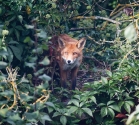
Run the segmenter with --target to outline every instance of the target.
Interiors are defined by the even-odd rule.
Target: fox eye
[[[65,52],[66,56],[68,53],[69,52]]]
[[[73,52],[73,55],[77,55],[77,52]]]

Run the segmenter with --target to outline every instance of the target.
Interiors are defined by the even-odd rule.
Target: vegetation
[[[62,125],[122,125],[136,125],[139,123],[138,118],[138,114],[139,83],[139,64],[138,55],[139,51],[138,32],[138,21],[139,17],[138,13],[139,9],[139,2],[135,0],[124,1],[120,0],[100,0],[98,1],[92,0],[15,0],[0,0],[0,81],[0,125],[7,125]],[[57,35],[62,33],[66,33],[73,37],[78,39],[83,37],[87,37],[87,43],[84,50],[84,59],[79,72],[77,90],[74,91],[62,88],[57,85],[57,79],[53,82],[54,91],[49,90],[49,82],[51,78],[48,73],[53,72],[57,76],[60,74],[56,69],[55,73],[50,65],[48,43],[52,36]]]

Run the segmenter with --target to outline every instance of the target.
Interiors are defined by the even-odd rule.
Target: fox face
[[[82,50],[84,47],[86,41],[85,38],[82,38],[82,39],[78,41],[77,40],[71,41],[73,40],[67,41],[69,40],[65,41],[61,38],[59,38],[58,41],[59,46],[61,50],[61,56],[64,61],[67,65],[71,65],[75,64],[79,65],[79,63],[82,58]]]

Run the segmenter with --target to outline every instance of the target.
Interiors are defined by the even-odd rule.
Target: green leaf
[[[71,102],[78,107],[79,107],[79,100],[75,99],[72,99]],[[68,104],[69,104],[69,103],[68,102]]]
[[[135,27],[133,23],[132,23],[126,27],[124,33],[125,38],[129,41],[131,42],[137,39],[137,32]]]
[[[98,106],[102,107],[107,105],[104,103],[100,103],[99,102]]]
[[[21,93],[20,95],[22,100],[26,102],[30,101],[35,97],[31,96],[27,95],[28,94]]]
[[[36,64],[37,63],[31,63],[25,62],[25,66],[27,66],[34,69]]]
[[[5,117],[6,117],[6,115],[9,110],[8,108],[3,108],[5,109],[0,109],[0,116]]]
[[[52,121],[49,116],[50,115],[43,115],[45,116],[41,117],[42,120],[51,121]]]
[[[94,96],[91,96],[90,99],[96,104],[97,104],[96,99]]]
[[[82,107],[85,103],[86,102],[81,102],[79,107]]]
[[[108,70],[106,70],[106,72],[108,75],[108,76],[112,77],[112,72]]]
[[[18,18],[19,20],[21,24],[23,20],[23,16],[22,15],[18,15]]]
[[[56,117],[62,114],[58,112],[55,112],[52,117]]]
[[[36,112],[27,113],[29,112],[25,113],[26,120],[27,119],[30,121],[37,121],[34,119],[38,118],[39,114],[39,111],[34,111]]]
[[[13,60],[13,54],[10,48],[7,48],[8,54],[8,61],[11,63]]]
[[[0,61],[0,69],[1,69],[5,68],[8,64],[6,62]]]
[[[93,116],[92,111],[88,108],[82,108],[84,112],[91,116],[92,118]]]
[[[120,101],[118,104],[119,108],[122,109],[120,108],[124,105],[124,101]]]
[[[23,120],[19,117],[19,114],[14,114],[16,115],[9,116],[9,119],[13,121]]]
[[[116,101],[110,101],[106,104],[109,105],[115,102]]]
[[[127,112],[130,113],[131,111],[130,105],[128,103],[124,103],[124,107]]]
[[[24,40],[23,42],[25,43],[29,43],[31,40],[31,39],[28,35]]]
[[[4,92],[0,92],[0,95],[5,96],[10,96],[14,94],[13,91],[9,90],[5,90]]]
[[[9,45],[9,46],[12,50],[15,56],[18,60],[21,60],[22,59],[21,54],[22,54],[19,48],[12,45]]]
[[[45,104],[54,108],[55,108],[54,104],[51,102],[46,102]]]
[[[19,41],[19,37],[20,35],[19,31],[15,29],[14,32],[15,30],[15,34],[18,41]]]
[[[1,49],[0,52],[0,56],[4,56],[3,55],[7,56],[8,54],[6,50]]]
[[[37,78],[44,80],[42,81],[50,81],[52,79],[50,77],[45,74],[42,75]]]
[[[46,33],[47,34],[45,31],[41,30],[40,33],[37,33],[37,36],[41,38],[46,39],[47,37]]]
[[[101,76],[102,83],[107,84],[108,82],[107,78]]]
[[[134,102],[132,101],[125,101],[125,103],[127,103],[131,106],[133,107],[134,106]]]
[[[101,116],[103,117],[107,115],[108,113],[108,108],[107,107],[103,107],[102,109],[101,107]]]
[[[74,95],[74,98],[78,99],[79,100],[80,100],[80,96],[78,95]]]
[[[111,117],[113,119],[115,115],[114,111],[110,108],[108,108],[108,113]]]
[[[119,106],[115,104],[116,105],[109,105],[109,107],[118,112],[120,112],[120,110]]]
[[[75,112],[78,108],[79,107],[73,106],[72,105],[68,111],[68,114],[71,114]]]
[[[61,116],[60,119],[60,123],[61,121],[62,125],[66,125],[67,123],[67,118],[65,116]]]
[[[41,74],[44,73],[44,69],[45,70],[43,67],[42,69],[39,69],[36,73],[35,71],[34,75],[37,76]]]
[[[12,41],[8,42],[8,44],[20,44],[16,41],[10,40]]]
[[[50,62],[48,58],[46,57],[40,62],[38,63],[41,64],[45,66],[49,64]]]

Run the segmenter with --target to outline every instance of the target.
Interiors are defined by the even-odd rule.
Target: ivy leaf
[[[69,108],[71,109],[68,110],[68,114],[74,113],[78,108],[79,107],[73,106]]]
[[[50,77],[45,74],[42,75],[37,78],[44,80],[42,81],[50,81],[52,79]]]
[[[92,111],[88,108],[82,108],[84,112],[91,116],[92,118],[93,116]]]
[[[58,112],[55,112],[52,117],[56,117],[60,115],[62,115]]]
[[[29,112],[25,113],[25,116],[28,121],[33,121],[31,122],[35,121],[33,122],[37,121],[34,119],[38,118],[39,114],[39,111],[34,111],[36,112],[28,113]]]
[[[108,76],[112,77],[112,72],[108,70],[106,70],[106,72],[108,75]]]
[[[131,106],[133,107],[134,106],[134,102],[132,101],[124,101],[127,103]]]
[[[61,121],[62,125],[66,125],[67,123],[67,118],[65,116],[61,116],[60,119],[60,123]]]
[[[16,58],[21,61],[22,58],[21,55],[22,54],[19,48],[12,45],[8,46],[11,48]]]
[[[15,121],[22,120],[20,116],[19,118],[19,114],[14,114],[16,115],[9,116],[9,119],[13,121]]]
[[[90,98],[96,105],[96,98],[93,96],[91,96]]]
[[[79,101],[77,99],[73,99],[69,101],[68,104],[71,104],[72,103],[78,107],[79,107]]]
[[[0,69],[1,69],[5,68],[8,64],[6,62],[0,61]]]
[[[52,121],[49,116],[50,115],[43,115],[45,116],[41,117],[42,120],[51,121]]]
[[[19,31],[15,29],[14,32],[15,30],[15,34],[18,41],[19,41],[19,37],[20,35]]]
[[[115,102],[116,101],[110,101],[106,104],[109,105]]]
[[[101,107],[101,116],[103,117],[107,115],[108,113],[108,111],[107,107],[103,107],[102,109]]]
[[[7,48],[8,54],[8,59],[10,63],[13,61],[13,54],[10,48]]]
[[[115,115],[114,111],[110,108],[108,108],[108,113],[111,117],[113,119]]]
[[[18,18],[19,20],[21,24],[23,20],[23,16],[22,15],[18,15]]]
[[[124,103],[124,107],[127,112],[130,113],[131,111],[130,105],[128,103]]]
[[[51,102],[46,102],[45,104],[54,108],[55,108],[54,104]]]
[[[45,66],[49,64],[50,62],[48,58],[46,57],[40,62],[38,63],[44,65],[45,65]]]
[[[133,23],[129,25],[125,28],[124,34],[125,38],[131,42],[137,39],[137,32],[135,27]]]
[[[116,105],[109,105],[110,108],[118,112],[120,112],[120,110],[119,106],[115,104]]]
[[[6,115],[9,110],[8,108],[3,108],[5,109],[0,109],[0,116],[5,117],[6,117]]]
[[[108,82],[107,78],[103,77],[101,77],[102,83],[107,84]]]

